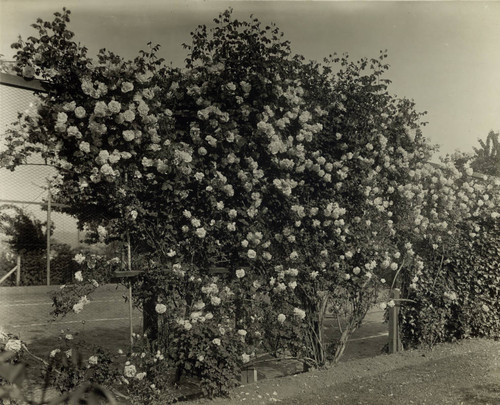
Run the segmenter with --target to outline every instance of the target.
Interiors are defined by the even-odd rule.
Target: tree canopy
[[[499,134],[498,132],[490,131],[487,136],[485,141],[479,138],[480,147],[474,148],[475,155],[474,156],[472,166],[478,172],[493,176],[500,177],[500,151]]]
[[[17,253],[21,253],[35,251],[46,248],[46,234],[43,229],[43,225],[41,221],[32,217],[20,208],[14,205],[4,205],[0,207],[0,231],[8,237],[7,243],[12,250]]]

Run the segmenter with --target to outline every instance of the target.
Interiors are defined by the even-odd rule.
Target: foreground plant
[[[113,404],[117,403],[109,389],[95,383],[81,380],[78,384],[71,384],[64,389],[64,394],[58,397],[48,398],[47,394],[50,386],[50,380],[65,375],[67,379],[70,375],[62,369],[55,368],[52,360],[49,364],[31,353],[25,344],[17,336],[0,332],[0,399],[6,403],[42,405],[47,404],[78,403],[83,402],[90,405],[106,403]],[[41,396],[38,400],[34,394],[37,386],[29,374],[23,356],[31,356],[42,366],[45,383],[41,391]],[[31,399],[29,394],[31,391]]]

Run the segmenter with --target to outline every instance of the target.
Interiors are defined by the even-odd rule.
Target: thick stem
[[[323,330],[324,320],[326,312],[329,297],[326,293],[321,299],[317,305],[316,310],[317,315],[317,319],[309,323],[309,332],[308,337],[310,349],[317,366],[323,366],[326,362],[326,354],[324,342]]]
[[[339,338],[334,357],[334,362],[337,363],[342,356],[345,350],[347,343],[348,339],[352,333],[351,329],[350,327],[346,327],[346,328],[342,333],[340,338]]]
[[[155,308],[156,306],[156,296],[152,295],[152,296],[145,298],[143,304],[143,333],[147,334],[149,341],[156,341],[158,338],[158,315]]]

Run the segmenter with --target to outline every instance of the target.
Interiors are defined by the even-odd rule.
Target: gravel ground
[[[500,342],[488,340],[473,339],[451,344],[441,344],[431,350],[425,349],[408,351],[391,355],[382,355],[367,359],[349,361],[323,371],[315,371],[294,376],[264,381],[236,388],[232,394],[231,398],[185,402],[185,405],[203,404],[218,405],[239,404],[266,404],[277,402],[293,405],[352,404],[380,405],[393,404],[420,404],[439,405],[443,404],[500,405]]]

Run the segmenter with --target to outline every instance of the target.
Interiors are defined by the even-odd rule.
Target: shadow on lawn
[[[496,404],[500,404],[500,382],[498,383],[480,384],[470,388],[462,390],[463,392],[463,398],[466,403],[477,404],[491,405]]]
[[[119,348],[126,352],[130,349],[129,332],[128,327],[120,326],[115,328],[107,327],[96,327],[88,328],[74,332],[68,328],[67,333],[72,333],[74,340],[67,342],[70,346],[78,346],[83,355],[91,355],[93,351],[94,347],[100,347],[115,355]],[[33,354],[43,358],[47,358],[53,349],[65,347],[64,334],[60,333],[49,337],[34,338],[32,343],[28,347]]]

